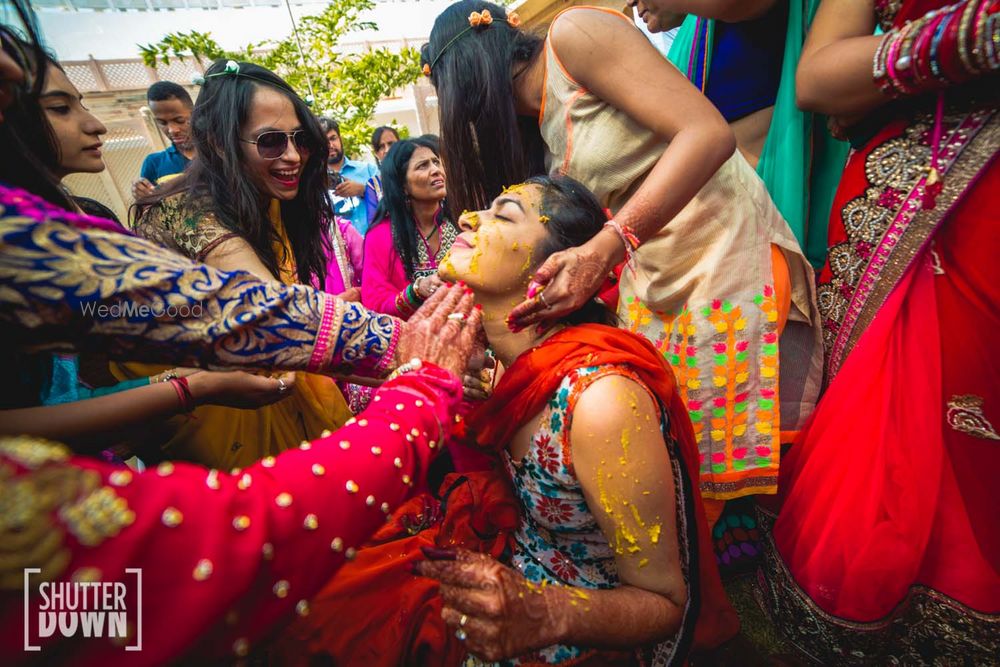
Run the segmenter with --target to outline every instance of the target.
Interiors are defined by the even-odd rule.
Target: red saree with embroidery
[[[1000,115],[995,102],[950,90],[945,96],[939,159],[943,187],[933,203],[925,191],[934,121],[934,99],[889,123],[849,159],[832,211],[829,261],[820,276],[819,305],[824,319],[828,388],[809,424],[784,460],[780,484],[781,508],[766,546],[765,565],[759,582],[765,603],[787,637],[824,664],[994,664],[1000,649],[1000,500],[995,488],[1000,456],[1000,217],[997,195],[1000,190]],[[894,21],[913,19],[943,2],[904,2]]]
[[[276,664],[312,664],[320,656],[330,657],[334,664],[386,667],[401,665],[459,665],[465,656],[465,647],[443,623],[436,582],[413,575],[411,565],[424,558],[420,546],[458,546],[487,553],[503,560],[519,521],[519,505],[502,468],[495,472],[451,474],[442,487],[441,501],[424,494],[401,507],[368,546],[358,552],[356,560],[344,567],[311,603],[310,616],[297,620],[281,637],[273,652]],[[675,389],[673,376],[661,355],[644,339],[619,329],[598,325],[582,325],[566,329],[522,356],[507,370],[492,399],[467,419],[468,434],[475,434],[479,447],[496,451],[504,447],[519,428],[540,411],[566,375],[581,367],[606,364],[628,364],[658,398],[667,413],[682,462],[684,493],[690,500],[684,522],[692,604],[679,635],[678,663],[689,648],[714,647],[737,632],[738,620],[722,589],[698,490],[698,458],[691,425],[682,401]],[[573,667],[634,664],[632,653],[590,653]]]

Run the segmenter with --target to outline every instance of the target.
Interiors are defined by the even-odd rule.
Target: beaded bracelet
[[[405,373],[412,372],[418,370],[423,367],[423,362],[418,358],[414,357],[414,358],[398,367],[387,377],[386,382],[390,381]]]
[[[973,62],[974,58],[969,48],[969,32],[975,21],[976,10],[977,8],[975,3],[970,1],[965,7],[962,13],[959,25],[957,49],[959,57],[966,71],[970,74],[976,74],[980,72],[979,68]]]
[[[997,56],[997,48],[1000,44],[1000,4],[995,0],[987,0],[982,3],[976,18],[976,32],[973,51],[980,66],[986,71],[997,70],[1000,66]]]
[[[894,54],[890,56],[890,79],[900,94],[911,95],[917,92],[913,79],[915,66],[912,49],[915,39],[923,25],[923,19],[905,25],[896,41],[897,47]]]
[[[872,73],[873,79],[880,92],[890,97],[896,97],[896,93],[887,77],[887,57],[889,45],[898,34],[898,30],[892,29],[883,36],[873,57],[873,69]]]

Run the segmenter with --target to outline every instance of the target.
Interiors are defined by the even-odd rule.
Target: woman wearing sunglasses
[[[135,232],[192,258],[223,270],[247,270],[266,280],[324,286],[330,249],[325,222],[334,218],[326,196],[325,173],[327,146],[323,133],[308,108],[287,83],[271,71],[247,62],[219,61],[210,66],[192,115],[192,138],[199,156],[184,174],[137,204]],[[158,437],[146,438],[144,456],[189,460],[221,469],[243,466],[342,424],[351,415],[339,390],[330,378],[300,374],[282,402],[253,411],[207,406],[196,410],[197,419],[173,419]],[[158,373],[166,369],[136,364],[112,367],[119,380]]]

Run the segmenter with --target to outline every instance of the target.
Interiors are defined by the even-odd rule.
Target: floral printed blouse
[[[209,253],[221,243],[238,235],[222,225],[211,211],[190,211],[187,193],[181,192],[165,198],[145,212],[135,223],[134,230],[136,234],[199,262],[203,262]]]
[[[584,390],[598,379],[611,375],[622,375],[644,385],[637,375],[626,366],[604,365],[578,369],[565,377],[539,417],[539,426],[532,436],[529,450],[518,463],[505,451],[504,461],[522,508],[521,523],[515,537],[513,564],[530,581],[537,584],[547,583],[593,589],[610,589],[620,585],[613,550],[588,505],[572,464],[570,436],[572,415],[576,402]],[[470,655],[465,664],[471,667],[490,664],[506,667],[527,663],[558,664],[576,659],[591,653],[591,649],[576,646],[554,645],[533,653],[498,663],[484,663]],[[637,653],[638,664],[662,664],[664,654],[670,652],[672,641]],[[661,428],[669,448],[673,449],[666,414],[661,412]]]

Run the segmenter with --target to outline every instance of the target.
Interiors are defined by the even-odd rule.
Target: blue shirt
[[[352,225],[360,234],[364,235],[368,228],[368,217],[364,197],[341,197],[333,195],[331,190],[331,198],[335,213],[339,216],[350,220]],[[350,180],[366,185],[371,178],[379,174],[378,168],[374,165],[366,162],[352,160],[345,158],[340,173],[345,180]]]
[[[175,146],[171,145],[167,149],[147,155],[143,162],[140,172],[141,176],[156,185],[165,177],[170,177],[182,173],[190,162]]]

